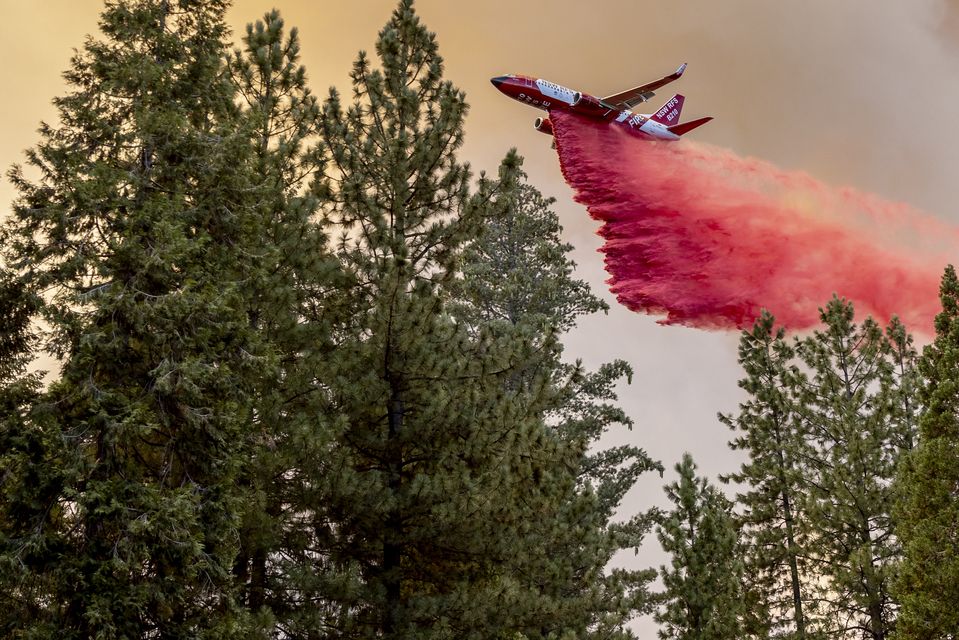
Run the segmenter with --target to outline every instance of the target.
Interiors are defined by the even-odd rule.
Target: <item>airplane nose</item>
[[[495,87],[499,88],[501,84],[503,84],[508,78],[508,76],[499,76],[491,78],[491,82]]]

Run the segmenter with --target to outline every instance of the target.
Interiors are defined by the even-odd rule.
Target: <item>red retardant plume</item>
[[[653,142],[636,138],[620,127],[557,111],[551,114],[562,171],[575,196],[602,225],[600,229],[611,291],[630,310],[666,316],[659,322],[706,328],[744,328],[751,325],[764,307],[789,329],[806,329],[819,323],[818,310],[835,294],[853,301],[860,319],[869,314],[882,323],[897,314],[909,329],[930,334],[939,305],[938,286],[943,267],[959,255],[958,230],[904,204],[891,202],[847,188],[832,188],[801,172],[786,172],[757,159],[739,157],[729,151],[689,141]]]

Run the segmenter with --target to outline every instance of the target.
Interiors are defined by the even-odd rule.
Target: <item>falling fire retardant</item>
[[[677,142],[655,142],[639,139],[621,128],[558,111],[551,114],[562,171],[575,196],[602,225],[600,229],[611,291],[629,309],[664,316],[659,322],[707,328],[743,328],[752,324],[764,307],[774,314],[780,324],[792,329],[805,329],[818,323],[818,310],[834,293],[853,301],[860,317],[870,314],[883,323],[896,314],[912,330],[929,333],[939,307],[938,282],[945,265],[959,258],[959,231],[915,209],[847,188],[831,188],[801,172],[786,172],[760,160],[740,157],[727,150],[685,140]]]

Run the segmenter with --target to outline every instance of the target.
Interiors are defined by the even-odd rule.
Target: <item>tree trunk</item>
[[[781,435],[777,424],[776,434],[779,478],[781,485],[781,495],[786,532],[787,551],[787,558],[790,569],[790,576],[797,636],[797,640],[805,640],[806,636],[799,575],[795,548],[794,520],[785,469],[786,465],[783,453],[783,445]]]
[[[382,628],[385,637],[393,637],[397,632],[398,614],[401,608],[401,594],[402,528],[401,515],[395,507],[388,514],[385,524],[382,571],[385,594]],[[402,451],[398,441],[404,414],[404,405],[398,391],[394,389],[388,408],[388,441],[387,445],[388,467],[388,485],[391,495],[395,498],[401,487]]]

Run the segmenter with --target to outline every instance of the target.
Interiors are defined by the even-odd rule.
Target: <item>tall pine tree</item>
[[[528,610],[525,590],[500,568],[513,556],[525,552],[521,542],[541,511],[567,490],[563,464],[577,453],[549,433],[539,415],[553,392],[544,375],[518,390],[505,383],[536,354],[533,341],[491,331],[472,334],[446,311],[450,284],[458,268],[458,252],[479,230],[479,208],[485,204],[468,194],[469,169],[456,160],[466,107],[462,93],[443,78],[435,37],[422,26],[409,0],[402,1],[375,43],[379,69],[362,53],[352,69],[353,101],[346,108],[335,91],[324,105],[321,125],[329,167],[313,188],[324,201],[324,228],[338,236],[337,254],[354,284],[349,291],[349,309],[334,333],[336,352],[322,372],[322,402],[315,427],[331,435],[324,455],[302,470],[305,519],[312,569],[298,576],[303,600],[317,605],[294,621],[294,634],[321,627],[334,637],[491,637],[516,631],[520,613]]]
[[[317,134],[320,106],[307,86],[305,70],[299,61],[299,35],[295,28],[288,30],[275,9],[247,28],[240,47],[228,57],[228,70],[237,89],[241,113],[255,147],[252,160],[254,177],[250,189],[255,195],[262,236],[255,252],[257,271],[245,284],[250,325],[270,347],[271,362],[253,390],[253,408],[246,427],[251,437],[248,461],[238,482],[244,489],[245,507],[238,554],[233,568],[240,602],[261,617],[260,624],[283,632],[305,604],[289,584],[308,553],[301,529],[301,471],[307,461],[325,454],[325,432],[317,428],[316,414],[323,409],[317,375],[333,349],[332,328],[337,319],[341,269],[328,249],[325,236],[314,220],[321,201],[308,189],[309,179],[324,167]]]
[[[249,282],[258,278],[263,230],[251,132],[238,110],[224,64],[225,2],[214,0],[126,0],[109,3],[101,16],[102,39],[89,39],[65,76],[71,91],[55,101],[61,124],[41,127],[41,141],[27,156],[39,178],[34,182],[17,168],[10,175],[21,195],[4,233],[7,261],[26,290],[44,299],[39,316],[46,324],[45,349],[63,362],[58,379],[15,420],[16,438],[6,455],[0,558],[0,590],[16,603],[3,611],[4,628],[31,637],[171,637],[229,635],[244,631],[247,619],[237,601],[232,573],[244,500],[236,482],[248,460],[252,391],[264,376],[270,377],[274,358],[250,320]]]
[[[894,319],[886,334],[870,317],[857,326],[852,304],[834,297],[820,312],[824,328],[798,343],[798,354],[810,374],[797,394],[796,410],[815,453],[808,461],[808,503],[814,561],[821,585],[819,596],[827,632],[841,637],[851,634],[878,640],[888,638],[894,627],[895,607],[890,591],[891,573],[901,551],[892,529],[891,514],[893,473],[903,445],[914,440],[915,423],[908,419],[909,408],[903,404],[902,384],[911,381],[914,366],[903,326]]]
[[[517,389],[545,375],[556,390],[554,403],[542,412],[556,436],[581,451],[576,464],[568,470],[573,479],[568,494],[543,514],[527,545],[530,550],[502,569],[526,577],[528,588],[542,597],[540,622],[523,630],[527,637],[545,637],[551,633],[573,632],[607,638],[626,633],[628,620],[649,610],[650,600],[645,587],[654,575],[649,571],[606,570],[617,551],[638,547],[652,522],[645,512],[613,523],[625,494],[645,471],[662,468],[638,448],[627,445],[596,450],[600,438],[614,425],[630,427],[632,422],[615,404],[615,383],[632,373],[625,361],[612,362],[591,373],[584,370],[581,364],[564,362],[562,344],[550,338],[569,331],[581,316],[607,308],[604,302],[591,293],[586,283],[573,278],[574,263],[567,257],[572,247],[561,240],[558,216],[551,209],[552,202],[526,181],[516,152],[510,152],[501,165],[497,181],[481,182],[480,193],[490,203],[481,234],[464,251],[462,279],[457,282],[454,315],[475,331],[519,332],[538,346],[534,359],[508,379],[508,388]]]
[[[746,626],[757,634],[808,639],[817,626],[811,616],[813,568],[809,564],[808,516],[804,511],[808,490],[804,477],[811,452],[801,425],[796,419],[793,406],[795,391],[803,376],[792,362],[795,353],[771,315],[764,312],[751,331],[743,331],[738,358],[746,374],[739,384],[749,395],[736,416],[720,416],[720,421],[739,433],[729,444],[733,449],[744,451],[749,457],[740,470],[727,478],[741,484],[745,490],[736,496],[743,510],[739,518],[744,547],[746,581],[750,588],[750,597],[757,609],[755,617]]]
[[[664,605],[654,618],[662,625],[659,634],[662,639],[693,640],[737,640],[743,637],[744,602],[742,598],[742,565],[738,554],[737,533],[732,514],[732,505],[721,492],[696,475],[696,466],[688,452],[675,467],[680,479],[664,488],[673,508],[659,519],[658,537],[663,548],[671,557],[671,565],[660,570],[665,589],[663,595]]]
[[[959,637],[959,529],[959,396],[956,386],[959,376],[959,280],[952,265],[946,268],[941,282],[940,293],[942,310],[935,319],[936,340],[924,349],[918,366],[924,380],[920,395],[925,411],[920,420],[918,443],[915,449],[901,460],[896,483],[895,531],[901,542],[904,556],[894,590],[901,604],[895,637],[904,639],[943,640]]]

